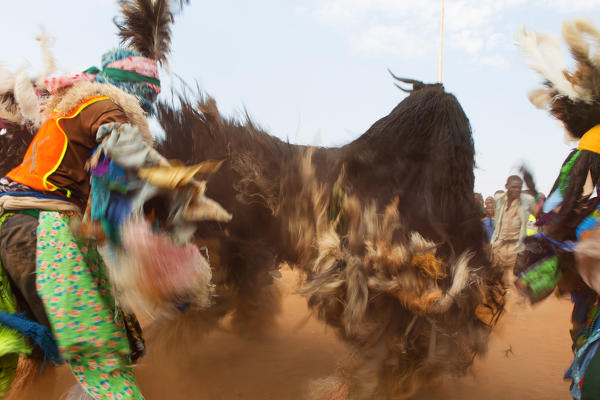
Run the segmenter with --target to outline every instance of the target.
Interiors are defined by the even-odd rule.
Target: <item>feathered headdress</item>
[[[600,32],[588,21],[576,19],[563,22],[562,35],[575,62],[574,66],[571,70],[567,69],[559,39],[547,34],[527,33],[523,28],[518,36],[518,43],[529,60],[528,65],[545,79],[544,86],[529,93],[529,99],[536,107],[549,110],[552,115],[562,122],[572,139],[579,140],[578,148],[571,153],[564,162],[559,175],[548,199],[544,206],[544,211],[548,212],[560,205],[559,214],[564,217],[571,214],[581,200],[586,199],[600,182]]]
[[[563,22],[562,35],[569,48],[575,62],[575,67],[571,70],[567,69],[564,57],[559,39],[549,34],[537,33],[527,33],[523,27],[517,39],[520,46],[529,59],[528,66],[545,78],[544,87],[531,91],[528,98],[536,107],[549,110],[551,114],[564,123],[566,128],[574,139],[579,139],[589,130],[600,123],[600,33],[590,22],[579,19]]]
[[[167,56],[170,52],[171,40],[171,26],[174,20],[172,1],[166,0],[120,0],[122,19],[115,18],[115,23],[119,30],[119,35],[121,39],[121,43],[133,47],[145,57],[155,60],[164,66],[167,61]],[[185,4],[189,3],[189,0],[179,0],[179,9]]]
[[[167,67],[167,56],[170,52],[171,38],[171,26],[174,20],[172,2],[168,0],[119,0],[121,11],[121,17],[115,17],[114,21],[119,30],[120,42],[128,47],[113,49],[103,54],[101,68],[91,67],[79,74],[72,76],[63,76],[45,80],[48,91],[53,94],[80,81],[94,81],[113,85],[128,93],[136,96],[144,110],[149,113],[153,113],[153,104],[160,92],[159,65]],[[179,9],[189,2],[186,0],[179,0]]]

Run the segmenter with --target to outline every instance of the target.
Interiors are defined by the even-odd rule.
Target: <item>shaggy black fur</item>
[[[193,163],[208,159],[226,160],[219,172],[209,178],[207,194],[225,207],[234,217],[229,224],[206,224],[200,230],[202,238],[209,238],[219,244],[216,269],[216,281],[220,296],[217,301],[228,306],[221,309],[241,307],[238,317],[245,312],[271,320],[272,305],[261,301],[270,292],[265,289],[272,281],[271,275],[283,260],[293,265],[309,260],[315,250],[311,248],[299,249],[288,230],[287,219],[300,205],[293,201],[301,190],[299,161],[307,148],[283,142],[259,129],[249,119],[243,123],[221,119],[213,99],[202,99],[194,106],[187,98],[181,98],[181,110],[165,102],[158,105],[158,117],[166,132],[166,141],[160,145],[159,151],[167,156]],[[474,149],[469,122],[458,101],[439,84],[427,85],[419,84],[391,113],[378,121],[360,138],[342,148],[316,148],[312,158],[318,180],[330,191],[340,174],[344,175],[344,193],[355,196],[364,204],[375,203],[380,209],[398,197],[400,212],[407,232],[416,231],[428,239],[440,244],[437,255],[449,261],[468,249],[474,253],[474,263],[481,266],[490,266],[486,237],[481,226],[473,193]],[[502,300],[489,307],[495,310],[501,309]],[[495,284],[497,277],[490,277],[490,284]]]
[[[589,130],[600,122],[600,111],[599,102],[587,103],[583,101],[574,101],[565,96],[560,96],[554,100],[550,107],[550,113],[565,124],[566,129],[576,138],[580,138]]]
[[[8,126],[5,134],[0,136],[0,177],[5,175],[20,163],[33,137],[33,133],[26,128],[11,124],[4,121],[3,123]]]
[[[474,175],[474,150],[469,121],[455,97],[445,91],[440,84],[422,86],[414,91],[387,116],[378,121],[362,136],[342,149],[342,155],[338,163],[345,165],[348,181],[353,192],[369,196],[381,206],[388,204],[395,196],[399,198],[400,209],[409,230],[419,232],[426,238],[436,242],[442,242],[441,255],[446,258],[470,248],[483,255],[486,243],[473,195]]]

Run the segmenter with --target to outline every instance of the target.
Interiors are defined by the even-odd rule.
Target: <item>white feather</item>
[[[15,99],[23,116],[28,120],[32,122],[36,127],[40,126],[42,119],[41,106],[33,84],[31,80],[26,73],[27,65],[26,65],[20,69],[15,79],[14,92]]]
[[[55,72],[56,68],[56,62],[51,50],[54,44],[55,40],[53,37],[47,35],[44,27],[40,25],[40,30],[41,32],[37,39],[40,43],[42,55],[42,72],[38,77],[35,84],[39,87],[43,87],[45,79]]]
[[[15,78],[14,73],[10,72],[6,67],[5,63],[0,63],[0,94],[3,94],[13,89],[14,85]]]
[[[574,100],[578,100],[582,98],[582,93],[578,93],[572,85],[566,78],[564,74],[566,68],[563,53],[558,39],[552,35],[536,33],[527,33],[523,26],[517,37],[518,44],[526,55],[530,60],[527,65],[547,79],[558,92]]]
[[[536,108],[540,109],[545,110],[549,107],[552,102],[552,97],[551,97],[549,89],[544,87],[545,88],[541,88],[533,90],[528,93],[528,97],[530,101]]]

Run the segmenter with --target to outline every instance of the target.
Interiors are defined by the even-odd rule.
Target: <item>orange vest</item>
[[[64,158],[68,145],[68,137],[60,125],[60,120],[67,118],[74,118],[87,106],[101,100],[109,99],[109,97],[93,97],[79,105],[72,113],[64,116],[59,116],[56,112],[42,124],[31,143],[21,164],[8,173],[6,176],[14,181],[28,186],[36,190],[43,191],[53,191],[60,190],[65,192],[68,198],[72,193],[67,189],[58,187],[48,181],[48,177],[58,169]]]

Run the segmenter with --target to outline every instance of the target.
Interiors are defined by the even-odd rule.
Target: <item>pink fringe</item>
[[[195,245],[189,244],[182,246],[176,244],[166,234],[154,232],[144,220],[134,219],[125,224],[122,228],[122,239],[123,251],[119,258],[119,265],[110,273],[118,276],[115,283],[123,289],[130,292],[122,294],[128,303],[126,308],[139,308],[140,304],[145,308],[156,308],[156,304],[164,303],[199,302],[206,303],[210,301],[211,271],[208,263]]]

